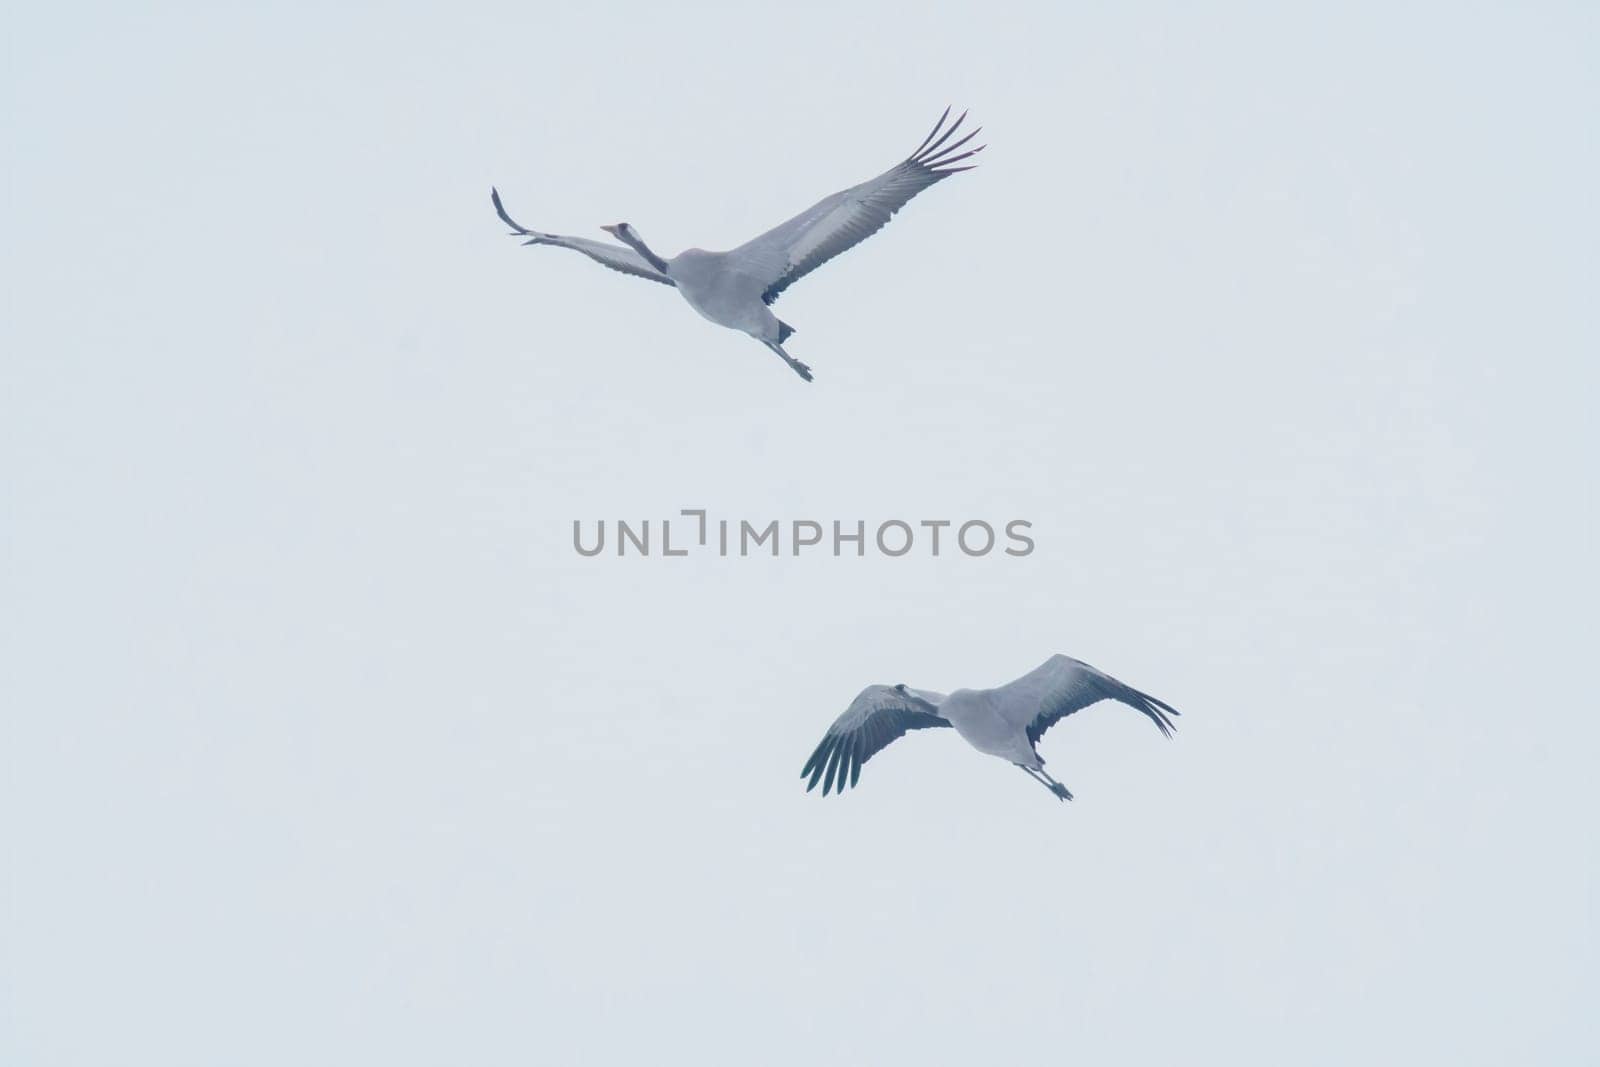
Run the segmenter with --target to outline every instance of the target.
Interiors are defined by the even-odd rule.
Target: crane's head
[[[629,223],[622,222],[617,224],[601,226],[601,229],[624,241],[638,240],[638,236]]]

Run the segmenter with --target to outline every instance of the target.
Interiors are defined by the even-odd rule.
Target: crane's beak
[[[616,238],[620,236],[618,232],[620,223],[616,225],[604,225],[599,227],[604,231],[609,233]]]

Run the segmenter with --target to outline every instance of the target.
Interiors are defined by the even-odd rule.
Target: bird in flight
[[[827,197],[800,214],[733,250],[713,253],[693,247],[668,260],[651,250],[632,226],[626,222],[600,227],[621,241],[623,245],[526,229],[509,217],[496,188],[490,191],[496,213],[526,245],[555,245],[583,253],[608,268],[675,287],[694,310],[714,323],[749,334],[785,361],[805,381],[813,380],[809,366],[792,358],[782,346],[795,329],[777,318],[769,307],[788,286],[881,229],[916,194],[950,175],[974,168],[975,164],[955,165],[971,158],[985,146],[959,151],[979,132],[979,128],[948,144],[965,119],[965,112],[947,127],[948,107],[935,127],[908,158],[877,177]]]
[[[1174,727],[1170,717],[1180,715],[1173,707],[1073,658],[1057,654],[1026,675],[998,688],[977,690],[959,689],[949,695],[899,686],[875,685],[865,688],[831,726],[801,772],[810,792],[821,780],[824,795],[856,785],[864,762],[910,730],[952,727],[977,751],[1012,762],[1063,801],[1072,800],[1073,793],[1043,770],[1044,761],[1035,748],[1042,734],[1062,718],[1105,699],[1115,700],[1144,714],[1169,738]]]

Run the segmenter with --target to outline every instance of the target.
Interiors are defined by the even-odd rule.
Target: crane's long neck
[[[657,255],[634,233],[625,231],[618,236],[633,248],[654,268],[663,274],[668,274],[668,266],[665,260]]]

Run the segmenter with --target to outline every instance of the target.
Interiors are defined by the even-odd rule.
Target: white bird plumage
[[[831,726],[801,772],[809,792],[822,782],[824,795],[856,784],[865,761],[910,730],[951,726],[977,751],[1013,762],[1063,800],[1073,799],[1069,790],[1043,770],[1044,761],[1035,748],[1043,733],[1064,717],[1105,699],[1121,702],[1147,716],[1170,738],[1178,710],[1080,661],[1058,653],[1031,672],[1001,687],[980,690],[958,689],[949,695],[899,686],[875,685],[865,688]]]
[[[794,282],[881,229],[895,213],[924,188],[976,165],[954,165],[971,158],[985,146],[959,152],[982,128],[948,144],[965,119],[965,112],[947,127],[948,107],[935,127],[908,158],[877,177],[827,197],[795,217],[733,250],[715,253],[693,248],[667,260],[652,251],[628,222],[602,227],[623,242],[624,246],[527,229],[514,221],[506,211],[496,188],[490,192],[498,216],[530,245],[548,244],[575,250],[614,270],[673,286],[700,315],[715,323],[749,334],[782,358],[803,380],[813,380],[809,367],[788,355],[782,344],[795,330],[774,315],[769,306]]]

